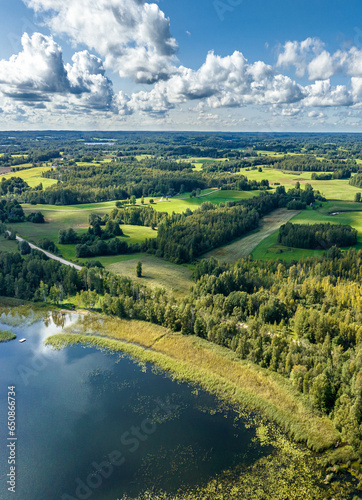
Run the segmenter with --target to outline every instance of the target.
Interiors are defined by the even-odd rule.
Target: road
[[[29,246],[33,249],[35,249],[43,253],[49,257],[49,258],[57,261],[63,264],[68,266],[73,267],[77,270],[81,270],[83,268],[80,266],[75,264],[55,255],[40,248],[33,244],[28,242]],[[27,241],[20,237],[21,236],[16,236],[16,240],[21,242],[22,241]],[[10,235],[9,231],[8,232]]]

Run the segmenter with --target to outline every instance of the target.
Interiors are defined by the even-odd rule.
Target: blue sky
[[[276,131],[362,131],[362,3],[358,0],[341,1],[309,0],[161,0],[156,4],[133,0],[62,0],[2,0],[0,6],[0,129],[104,129]]]

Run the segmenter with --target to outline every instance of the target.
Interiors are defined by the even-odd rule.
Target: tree
[[[27,255],[31,253],[31,249],[29,244],[28,242],[23,240],[23,241],[20,242],[19,246],[20,254],[23,255]]]
[[[136,271],[137,277],[142,277],[142,263],[140,260],[137,264]]]
[[[130,199],[130,203],[133,205],[137,204],[136,203],[136,196],[134,195],[132,195]]]
[[[62,286],[53,285],[50,289],[49,292],[49,300],[57,305],[63,300],[63,293]]]
[[[356,194],[355,192],[355,196],[354,201],[360,203],[361,201],[361,192],[357,192]]]
[[[45,285],[43,281],[40,281],[39,288],[39,294],[41,298],[42,298],[45,303],[47,302],[48,286],[46,283]]]

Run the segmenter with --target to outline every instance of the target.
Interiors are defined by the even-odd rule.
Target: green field
[[[6,239],[2,236],[0,236],[0,253],[1,251],[6,252],[17,252],[18,250],[18,244],[16,241],[12,240],[8,240]]]
[[[58,235],[60,230],[72,227],[80,234],[86,232],[89,226],[88,220],[89,215],[94,209],[67,210],[63,209],[47,210],[42,209],[46,220],[46,224],[32,224],[27,222],[10,225],[21,237],[34,244],[38,245],[40,240],[47,238],[54,242],[58,247],[64,258],[72,261],[76,259],[76,245],[58,245]],[[127,225],[122,225],[124,236],[119,238],[130,244],[142,243],[147,238],[155,238],[158,232],[148,227]],[[26,214],[38,210],[38,206],[35,208],[23,208]],[[96,211],[101,216],[109,212],[112,208],[106,208],[101,211]],[[81,264],[90,259],[78,259]],[[114,259],[114,256],[106,258]],[[119,259],[119,255],[115,258]]]
[[[252,180],[260,181],[264,179],[268,179],[270,184],[273,189],[277,187],[274,183],[277,182],[284,186],[287,190],[293,187],[298,181],[302,187],[307,183],[311,184],[315,190],[319,190],[324,197],[329,200],[353,201],[356,193],[361,191],[360,189],[350,185],[348,179],[341,179],[325,181],[311,180],[312,172],[286,172],[279,170],[262,167],[263,171],[251,170],[250,171],[242,170],[239,174],[244,175],[249,179]]]
[[[190,287],[193,283],[191,279],[192,271],[189,267],[182,265],[177,265],[147,254],[136,254],[129,259],[107,264],[102,258],[102,262],[108,270],[114,273],[130,277],[134,281],[144,284],[152,288],[164,288],[169,291],[171,291],[177,296],[186,295]],[[137,278],[136,273],[136,266],[138,261],[142,261],[142,278]]]
[[[275,232],[283,224],[284,224],[294,217],[297,212],[288,210],[285,208],[280,208],[265,216],[261,221],[260,228],[253,231],[247,235],[219,248],[213,250],[204,255],[203,258],[207,258],[214,257],[221,262],[233,263],[242,258],[246,257],[267,237]]]
[[[224,203],[227,201],[237,201],[243,199],[248,199],[259,194],[259,191],[247,191],[225,190],[218,191],[216,190],[204,190],[201,194],[210,193],[204,196],[200,196],[195,198],[190,198],[188,192],[178,197],[172,198],[159,202],[160,198],[155,198],[155,203],[153,204],[153,208],[158,211],[163,211],[171,214],[172,212],[179,213],[185,212],[187,208],[194,210],[198,208],[203,202],[209,201],[216,204]]]
[[[18,177],[24,180],[30,187],[34,187],[42,183],[44,189],[57,183],[57,180],[53,179],[43,178],[42,173],[50,170],[50,167],[36,167],[32,168],[29,168],[15,172],[8,173],[2,176],[6,178],[14,177]],[[23,168],[31,166],[31,164],[26,164],[22,165],[18,165],[19,168]]]
[[[40,239],[48,238],[57,244],[59,230],[72,227],[76,230],[83,229],[88,227],[88,217],[91,212],[88,210],[45,210],[39,208],[40,206],[30,208],[23,208],[26,214],[40,210],[44,215],[46,220],[46,224],[32,224],[27,222],[10,225],[23,238],[37,245]],[[98,215],[103,215],[111,210],[104,209],[103,211],[97,211]]]
[[[117,238],[130,244],[142,243],[146,239],[156,238],[158,232],[148,227],[142,226],[122,225],[122,229],[125,235]],[[76,245],[64,245],[56,244],[65,259],[72,261],[76,260]],[[127,254],[128,255],[114,256],[96,257],[96,260],[98,260],[105,266],[111,263],[119,261],[120,257],[128,257],[132,258],[132,256]],[[81,265],[92,259],[88,258],[79,258],[78,260]],[[79,231],[80,234],[86,232],[85,227]],[[57,244],[58,234],[56,236],[56,242],[52,237],[52,240]]]
[[[248,199],[259,194],[260,191],[248,191],[226,190],[208,189],[201,191],[201,196],[190,198],[190,193],[186,193],[168,199],[161,197],[144,197],[144,206],[148,205],[151,199],[155,200],[151,207],[158,211],[163,211],[171,214],[172,212],[179,213],[185,212],[187,208],[194,210],[198,208],[203,202],[208,201],[217,204],[228,201],[237,201],[243,199]],[[39,205],[22,204],[25,211],[42,211],[47,218],[56,213],[60,214],[65,212],[69,212],[73,213],[73,219],[76,212],[76,219],[78,220],[79,212],[83,212],[85,219],[88,220],[88,216],[92,211],[96,211],[100,215],[102,214],[98,210],[103,211],[108,213],[111,209],[116,208],[115,201],[74,205]],[[137,198],[137,205],[142,207],[141,200]]]
[[[309,208],[294,217],[291,221],[292,223],[307,224],[325,223],[350,225],[355,228],[358,232],[356,249],[362,249],[362,211],[347,211],[350,210],[356,210],[356,208],[362,209],[361,204],[353,203],[343,203],[329,202],[323,204],[322,209],[314,210]],[[321,255],[326,251],[322,250],[315,250],[291,248],[286,247],[277,244],[278,231],[269,236],[258,245],[252,253],[253,259],[282,259],[287,261],[296,260],[306,257]],[[331,213],[343,212],[335,215]]]
[[[106,210],[116,208],[114,200],[109,202],[91,203],[87,204],[71,205],[45,205],[39,204],[35,205],[27,204],[22,204],[23,209],[30,211],[40,211],[44,212],[45,217],[47,211],[62,212],[73,212],[88,211],[87,218],[92,211],[97,210]]]

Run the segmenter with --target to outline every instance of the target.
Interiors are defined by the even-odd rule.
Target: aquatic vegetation
[[[116,500],[241,500],[269,499],[274,500],[299,500],[303,498],[316,500],[330,498],[340,499],[353,498],[353,494],[357,494],[356,486],[345,478],[339,476],[339,480],[326,485],[322,482],[326,474],[322,470],[322,458],[310,451],[291,442],[279,429],[269,424],[262,423],[264,437],[262,443],[264,445],[272,445],[275,451],[272,455],[261,458],[249,466],[240,465],[217,476],[206,484],[190,489],[186,489],[175,494],[168,494],[164,492],[146,491],[134,498],[125,495]]]
[[[0,330],[0,343],[5,342],[16,339],[16,335],[10,332],[11,331],[4,330]]]
[[[267,418],[279,424],[297,441],[306,443],[312,450],[321,451],[332,447],[340,437],[329,418],[320,416],[308,404],[307,400],[294,389],[284,378],[277,374],[240,359],[231,351],[196,337],[170,333],[166,329],[140,322],[124,321],[112,318],[95,318],[87,316],[79,319],[74,327],[77,334],[72,333],[50,337],[46,342],[56,348],[60,348],[73,344],[88,344],[116,351],[122,351],[144,362],[154,363],[180,380],[195,382],[208,391],[231,403],[262,412]],[[86,335],[87,331],[94,335]]]
[[[261,499],[266,498],[275,500],[309,498],[317,499],[332,498],[352,498],[357,489],[346,467],[339,468],[328,483],[324,482],[328,473],[327,465],[349,461],[352,450],[346,446],[342,453],[331,449],[340,436],[328,417],[322,417],[308,405],[307,400],[294,389],[284,378],[277,374],[240,359],[231,351],[196,337],[174,334],[163,328],[137,321],[127,321],[111,318],[88,315],[79,318],[75,323],[66,329],[67,333],[55,335],[47,339],[45,343],[57,349],[76,344],[89,345],[130,355],[142,363],[152,363],[178,380],[196,384],[231,405],[245,421],[245,426],[256,428],[255,442],[262,446],[271,446],[275,449],[271,456],[261,458],[249,466],[241,465],[218,476],[208,483],[173,495],[155,491],[148,491],[132,500],[175,500]],[[309,449],[300,445],[295,441],[307,442]],[[126,496],[119,500],[131,500]],[[204,410],[212,412],[212,408]]]

